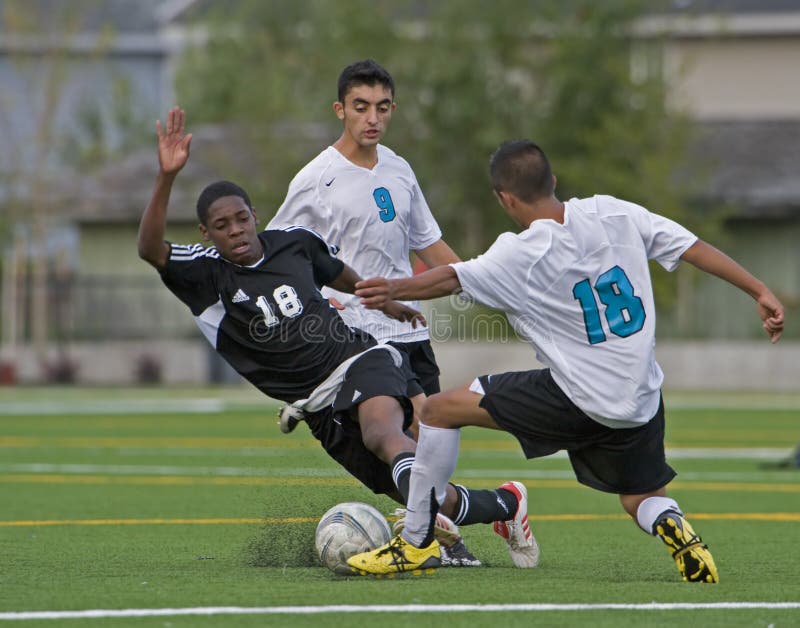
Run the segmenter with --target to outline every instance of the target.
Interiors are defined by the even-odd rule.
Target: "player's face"
[[[210,240],[225,259],[240,265],[252,265],[259,261],[263,254],[262,246],[257,236],[255,214],[240,196],[225,196],[218,199],[211,204],[209,208],[206,224],[199,226],[205,240]]]
[[[369,147],[377,145],[387,128],[396,105],[393,101],[391,90],[380,84],[370,85],[358,85],[351,88],[345,96],[344,103],[338,102],[334,105],[337,117],[344,122],[344,131],[359,147]]]

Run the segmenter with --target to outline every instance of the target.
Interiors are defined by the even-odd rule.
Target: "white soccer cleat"
[[[278,424],[281,432],[285,434],[291,433],[301,421],[305,420],[305,413],[291,405],[286,405],[279,410],[278,417],[279,417]]]
[[[506,521],[496,521],[493,526],[496,533],[506,540],[510,556],[516,567],[521,568],[535,568],[539,562],[539,546],[529,527],[527,492],[526,487],[520,482],[505,482],[500,488],[511,492],[518,498],[518,507],[514,517]]]

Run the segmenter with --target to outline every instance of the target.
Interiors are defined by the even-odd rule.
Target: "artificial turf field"
[[[59,627],[96,626],[340,626],[346,622],[392,626],[687,626],[800,626],[800,471],[764,467],[786,457],[800,441],[800,396],[666,393],[668,458],[680,474],[670,489],[715,555],[721,582],[715,585],[684,584],[664,546],[639,531],[622,513],[616,498],[578,485],[564,457],[525,461],[515,441],[503,433],[464,429],[456,481],[489,489],[508,479],[521,479],[529,489],[531,525],[543,551],[540,567],[528,571],[513,568],[504,543],[485,525],[462,529],[469,548],[485,562],[481,569],[441,569],[433,575],[387,580],[337,576],[316,565],[312,544],[317,518],[339,501],[365,501],[390,514],[395,504],[362,488],[325,455],[304,426],[289,436],[280,434],[275,421],[276,406],[247,388],[213,390],[109,389],[0,389],[0,624]]]

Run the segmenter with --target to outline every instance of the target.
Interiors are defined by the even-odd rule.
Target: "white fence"
[[[165,384],[201,384],[209,382],[214,373],[223,382],[238,381],[213,360],[213,354],[203,339],[185,341],[72,343],[60,354],[53,353],[47,356],[48,370],[29,347],[18,348],[13,356],[5,356],[5,365],[12,364],[13,374],[6,370],[5,383],[10,383],[9,378],[19,384],[40,384],[55,372],[66,373],[74,383],[93,385],[121,385],[158,380]],[[762,341],[662,341],[657,346],[657,357],[665,373],[665,388],[683,390],[743,390],[789,392],[800,392],[800,342],[781,342],[772,346],[766,339]],[[525,344],[513,342],[505,344],[442,342],[434,345],[442,373],[442,388],[465,384],[478,374],[539,368],[532,350]]]

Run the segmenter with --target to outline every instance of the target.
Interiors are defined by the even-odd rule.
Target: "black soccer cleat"
[[[281,432],[285,434],[291,433],[301,421],[305,420],[305,413],[291,405],[286,405],[281,408],[278,413],[278,424]]]

